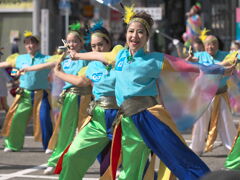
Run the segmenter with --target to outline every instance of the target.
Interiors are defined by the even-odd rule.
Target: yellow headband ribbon
[[[204,40],[203,42],[204,44],[209,43],[211,43],[215,41],[218,41],[216,37],[214,37],[208,40]]]
[[[137,18],[132,18],[129,23],[128,25],[132,23],[133,22],[138,22],[142,24],[144,26],[148,33],[149,36],[150,34],[150,27],[146,20],[143,19],[143,18],[135,17]]]
[[[109,38],[106,34],[100,32],[96,32],[91,35],[93,37],[98,37],[105,38],[108,42],[109,44],[111,42]]]
[[[84,42],[83,38],[79,32],[75,31],[71,31],[67,34],[72,34],[76,36],[80,39],[81,42]]]

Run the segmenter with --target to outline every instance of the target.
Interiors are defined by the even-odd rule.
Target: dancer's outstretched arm
[[[11,63],[7,62],[1,62],[0,64],[0,68],[3,68],[12,67]]]
[[[56,65],[54,69],[54,74],[58,77],[64,81],[68,82],[72,84],[80,87],[89,86],[90,84],[90,80],[84,76],[78,76],[70,74],[65,73],[62,71],[61,70],[61,65],[60,63]]]
[[[93,52],[81,53],[77,53],[77,52],[73,50],[69,50],[68,52],[71,58],[71,59],[76,60],[82,59],[85,60],[96,61],[100,61],[106,64],[112,64],[116,57],[119,51],[123,49],[124,48],[120,45],[116,45],[111,52]]]
[[[19,71],[22,72],[25,73],[23,72],[35,71],[39,71],[39,70],[52,68],[58,63],[56,62],[49,62],[45,63],[32,66],[29,66],[24,68]]]
[[[105,57],[104,56],[105,53],[101,52],[92,52],[82,53],[78,53],[74,50],[69,50],[69,52],[71,59],[76,60],[82,59],[84,60],[88,60],[92,61],[90,60],[100,61],[104,63],[107,63],[107,61]]]

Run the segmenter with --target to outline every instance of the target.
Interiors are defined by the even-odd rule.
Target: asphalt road
[[[32,128],[31,123],[27,129],[25,140],[24,149],[20,152],[15,152],[7,153],[3,152],[3,139],[4,138],[0,137],[0,180],[42,180],[46,179],[49,180],[54,179],[58,179],[58,176],[56,175],[49,176],[43,175],[43,171],[46,167],[47,161],[50,155],[45,154],[42,148],[41,143],[37,142],[34,142],[32,134]],[[202,155],[201,158],[210,168],[212,171],[221,170],[223,167],[224,162],[227,156],[228,152],[222,145],[220,139],[219,141],[219,137],[216,143],[215,142],[215,147],[212,152],[209,152]],[[94,180],[99,178],[99,165],[96,161],[89,170],[85,176],[84,180]],[[188,144],[190,144],[191,140],[191,129],[182,134]],[[0,112],[0,127],[2,123],[5,115],[4,112]],[[235,117],[236,126],[239,123],[240,117]],[[12,101],[12,99],[8,99],[8,103]]]
[[[46,166],[47,159],[50,155],[45,154],[39,142],[34,142],[32,135],[31,137],[32,129],[31,124],[27,129],[28,129],[25,139],[24,149],[20,152],[3,152],[3,148],[2,144],[4,139],[0,136],[0,180],[31,180],[58,179],[58,176],[56,175],[49,176],[43,175],[43,171]],[[221,144],[221,141],[218,140],[215,144],[215,147],[212,152],[206,153],[201,156],[202,160],[210,167],[212,171],[219,170],[223,167],[224,162],[227,156],[228,152]],[[96,161],[88,171],[85,178],[91,180],[98,179],[99,175],[99,165]],[[184,133],[184,137],[188,144],[191,142],[190,139],[191,135],[190,134],[191,130]]]

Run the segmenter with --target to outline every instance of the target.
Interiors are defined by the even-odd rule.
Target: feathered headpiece
[[[103,20],[100,20],[96,21],[94,25],[89,29],[91,33],[92,32],[93,32],[99,29],[103,28]]]
[[[82,25],[78,22],[76,23],[72,23],[74,24],[69,25],[69,29],[72,31],[79,31],[81,29]]]
[[[33,34],[31,31],[25,30],[23,35],[24,35],[25,38],[30,37],[34,37],[39,43],[40,40],[38,36],[34,35]]]
[[[88,30],[85,36],[84,37],[85,43],[88,43],[86,44],[90,43],[91,39],[91,34],[94,32],[103,28],[103,20],[100,20],[96,21],[94,25],[90,28]]]
[[[81,36],[83,36],[80,31],[80,30],[82,26],[80,23],[81,22],[76,22],[78,23],[71,23],[73,24],[69,25],[69,28],[70,32],[68,33],[71,33],[78,37],[83,43],[83,37]]]
[[[125,13],[124,16],[124,22],[127,24],[129,24],[130,21],[132,16],[135,15],[134,9],[134,5],[133,5],[129,7],[128,6],[124,6]]]
[[[149,23],[144,19],[140,17],[136,17],[132,18],[136,13],[134,10],[134,5],[130,6],[132,7],[124,6],[125,13],[124,16],[124,21],[126,24],[130,24],[132,22],[140,22],[146,29],[149,36],[150,33],[150,29],[151,31]]]
[[[24,37],[28,37],[33,36],[33,33],[30,31],[26,30],[25,32],[24,30]]]
[[[209,30],[205,28],[202,30],[201,31],[199,37],[202,41],[203,43],[207,37],[207,33],[211,30]]]

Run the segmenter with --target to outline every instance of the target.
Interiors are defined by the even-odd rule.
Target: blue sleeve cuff
[[[226,69],[222,66],[217,64],[213,64],[211,65],[207,65],[209,66],[204,65],[200,65],[200,68],[204,73],[209,74],[224,74],[225,70]]]

